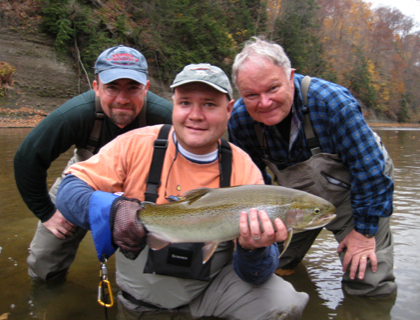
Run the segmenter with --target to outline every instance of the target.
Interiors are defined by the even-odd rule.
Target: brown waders
[[[279,185],[286,187],[302,190],[321,197],[329,201],[336,206],[336,218],[330,223],[325,228],[333,233],[339,243],[354,229],[353,216],[350,195],[350,172],[342,163],[341,159],[335,154],[321,153],[320,145],[311,123],[309,109],[305,107],[303,125],[306,142],[312,153],[312,157],[305,161],[294,165],[283,170],[279,170],[275,164],[266,159],[262,159],[273,173]],[[389,224],[389,218],[379,218],[378,231],[375,235],[378,270],[374,273],[371,269],[370,260],[368,263],[364,278],[351,280],[349,276],[350,268],[343,276],[342,282],[347,293],[354,295],[377,296],[387,296],[395,292],[397,287],[393,273],[393,251],[394,243]],[[280,259],[278,267],[286,270],[295,268],[302,260],[323,228],[319,228],[294,235],[289,246]],[[394,175],[394,168],[393,163],[380,138],[376,133],[372,132],[378,145],[381,149],[385,159],[384,174],[393,179]],[[311,78],[306,75],[301,84],[302,102],[304,106],[308,105],[308,94]],[[260,145],[264,147],[262,127],[256,122],[254,126]],[[339,256],[342,263],[346,251],[342,251]],[[280,252],[283,248],[283,244],[279,243]]]
[[[336,213],[337,217],[325,227],[328,231],[332,231],[337,241],[341,242],[348,233],[354,229],[353,216],[350,197],[350,174],[337,155],[322,153],[318,153],[306,161],[287,168],[283,170],[278,170],[275,164],[266,161],[266,163],[276,177],[279,185],[305,191],[319,196],[333,203],[337,208]],[[376,253],[378,261],[378,272],[372,272],[369,261],[364,279],[350,279],[348,270],[343,276],[342,282],[345,289],[351,295],[382,296],[390,295],[395,291],[397,286],[394,281],[393,268],[393,248],[394,244],[389,224],[389,218],[380,218],[378,231],[375,236],[376,244]],[[300,263],[322,229],[322,228],[304,232],[294,235],[288,248],[280,259],[279,268],[286,269],[293,269]],[[393,164],[384,147],[383,150],[386,162],[384,173],[393,179]],[[341,252],[339,256],[342,263],[345,252]],[[280,251],[283,243],[279,243]]]

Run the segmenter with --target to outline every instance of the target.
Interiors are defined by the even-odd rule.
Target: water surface
[[[331,234],[326,231],[322,232],[294,275],[284,278],[293,284],[298,291],[306,291],[310,296],[310,301],[304,313],[303,319],[312,320],[382,319],[405,320],[417,319],[420,312],[420,252],[416,246],[420,232],[420,131],[409,129],[399,130],[391,129],[376,130],[385,144],[395,164],[395,183],[394,212],[391,223],[395,241],[395,271],[398,287],[397,295],[392,299],[381,299],[359,298],[346,295],[341,288],[341,266],[336,254],[337,244]],[[36,228],[37,220],[22,201],[15,185],[13,173],[13,156],[30,129],[16,129],[0,128],[0,296],[0,316],[4,313],[11,313],[8,319],[46,319],[50,320],[97,319],[106,319],[104,310],[96,301],[99,278],[99,266],[90,235],[82,242],[76,259],[64,284],[47,286],[32,284],[27,274],[26,260],[29,246]],[[70,151],[58,159],[49,170],[49,184],[51,185],[71,156]],[[114,295],[117,291],[114,278],[114,260],[111,258],[108,264]],[[109,319],[115,319],[116,306],[107,311]]]

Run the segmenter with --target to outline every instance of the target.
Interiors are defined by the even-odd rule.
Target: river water
[[[420,130],[390,129],[375,130],[381,137],[395,164],[395,181],[394,212],[391,222],[395,243],[395,273],[398,289],[396,296],[384,299],[359,298],[346,295],[341,288],[341,267],[336,253],[337,245],[332,235],[325,231],[322,232],[294,274],[284,278],[293,284],[298,291],[306,291],[310,296],[310,302],[305,310],[303,319],[312,320],[334,319],[339,320],[361,319],[372,320],[381,319],[404,320],[419,319],[420,309],[420,251],[416,245],[420,233]],[[13,156],[30,129],[18,129],[0,128],[0,319],[3,314],[10,313],[8,319],[44,319],[48,320],[101,319],[114,319],[117,311],[115,306],[105,311],[97,302],[97,289],[99,281],[99,266],[90,234],[82,243],[75,261],[65,283],[47,285],[33,284],[27,274],[26,259],[29,245],[35,231],[37,220],[22,201],[15,185],[13,173]],[[71,150],[58,159],[49,170],[49,185],[58,176],[70,157]],[[115,284],[115,262],[112,257],[108,263],[110,281],[113,287],[114,298],[118,289]]]

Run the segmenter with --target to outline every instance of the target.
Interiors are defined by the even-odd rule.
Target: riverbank
[[[18,109],[0,108],[0,128],[32,128],[36,126],[40,122],[49,114],[44,111],[35,109],[27,107],[22,107]]]
[[[27,107],[23,107],[18,109],[0,108],[0,128],[33,128],[40,122],[49,114],[44,111],[35,109]],[[368,119],[367,121],[370,127],[375,128],[385,127],[400,128],[420,128],[420,124],[413,123],[381,122],[370,122]]]
[[[382,123],[374,122],[370,122],[368,119],[367,122],[368,123],[370,127],[375,128],[387,127],[387,128],[391,127],[392,128],[420,128],[420,123],[407,123],[389,122]]]

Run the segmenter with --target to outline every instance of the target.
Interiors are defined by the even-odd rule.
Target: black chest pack
[[[171,244],[162,249],[155,251],[149,248],[147,261],[143,272],[170,276],[181,278],[205,281],[210,281],[210,270],[212,258],[207,263],[203,264],[202,249],[205,243],[178,243],[176,244]],[[168,137],[171,125],[164,124],[162,127],[157,138],[154,143],[154,152],[147,182],[147,188],[145,194],[145,201],[151,202],[155,203],[158,196],[158,189],[161,185],[161,175],[164,158],[168,143]],[[232,165],[232,151],[228,142],[222,138],[219,148],[220,178],[220,187],[226,187],[230,186],[230,182]]]

